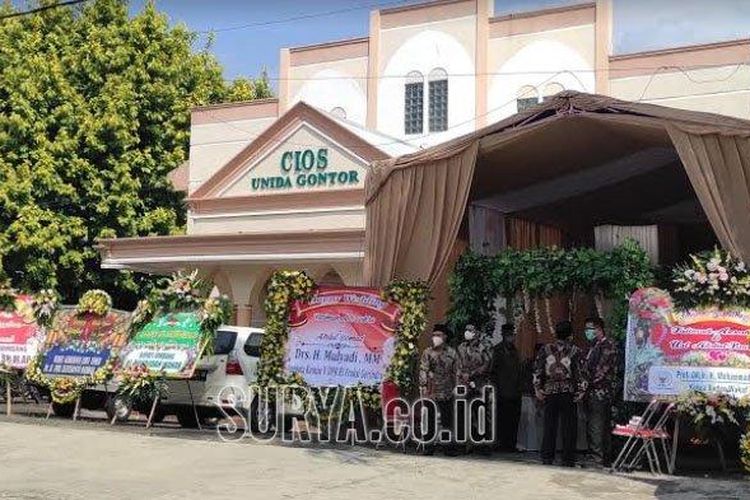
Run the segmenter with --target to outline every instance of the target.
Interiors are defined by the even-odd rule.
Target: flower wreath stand
[[[65,416],[71,416],[76,421],[80,413],[82,393],[88,386],[103,385],[108,393],[107,383],[111,378],[114,370],[116,355],[111,352],[108,359],[91,374],[84,377],[62,376],[50,377],[43,373],[42,366],[46,351],[40,351],[30,362],[26,371],[26,379],[35,384],[46,387],[50,390],[51,399],[47,409],[46,420],[50,417],[53,411],[58,412]],[[56,315],[57,296],[52,290],[42,291],[34,300],[34,309],[40,322],[47,328],[48,333],[45,343],[52,343],[56,345],[55,339],[59,337],[66,338],[71,332],[58,331],[51,326]],[[101,290],[89,290],[83,294],[75,308],[74,314],[79,318],[98,319],[106,316],[111,312],[112,301],[110,295]],[[73,405],[72,412],[68,413],[68,406]],[[85,346],[87,341],[83,341]]]
[[[32,296],[30,305],[34,320],[40,329],[48,327],[57,308],[58,302],[57,294],[51,290],[44,290]],[[25,402],[25,387],[23,383],[23,370],[0,362],[0,385],[5,387],[6,415],[12,415],[14,385],[17,385],[16,391],[20,391]],[[0,280],[0,309],[4,312],[17,312],[17,301],[20,294],[10,286],[8,278]]]
[[[167,280],[163,288],[153,290],[146,299],[141,300],[133,313],[130,328],[130,340],[161,312],[198,311],[200,322],[200,338],[198,342],[198,358],[213,354],[216,331],[219,326],[228,322],[232,312],[231,303],[226,296],[208,297],[213,284],[198,277],[198,271],[175,273]],[[115,375],[119,383],[116,397],[129,407],[149,408],[146,428],[151,427],[157,414],[159,404],[166,394],[168,389],[166,374],[162,371],[152,370],[144,364],[120,367]],[[201,428],[200,420],[189,379],[185,377],[194,417],[199,429]],[[115,413],[111,421],[112,426],[118,419]]]
[[[258,369],[258,383],[261,388],[271,389],[286,386],[308,387],[300,373],[287,374],[284,370],[285,348],[290,331],[289,318],[294,301],[310,301],[318,286],[304,271],[278,271],[271,278],[264,307],[266,315],[265,333],[262,340],[260,361]],[[427,323],[427,304],[430,296],[428,286],[420,281],[394,280],[381,291],[382,298],[397,305],[400,309],[400,317],[396,328],[394,350],[383,380],[392,382],[401,394],[407,394],[414,389],[416,369],[418,359],[417,342]],[[381,386],[359,385],[348,389],[355,391],[367,412],[379,415],[381,422],[385,417],[382,413]],[[326,410],[318,407],[318,412],[322,420]],[[317,387],[310,387],[311,392],[319,391]],[[329,406],[326,411],[333,413]],[[340,404],[350,404],[345,400]],[[265,404],[275,403],[270,401]]]

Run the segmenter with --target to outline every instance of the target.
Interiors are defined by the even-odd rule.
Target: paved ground
[[[103,422],[87,419],[77,422],[59,419],[25,417],[0,417],[0,499],[101,499],[105,498],[142,499],[238,498],[373,499],[509,498],[612,499],[650,498],[677,499],[709,498],[713,500],[750,498],[750,481],[722,481],[699,478],[656,478],[643,474],[616,476],[601,472],[543,466],[500,458],[469,458],[424,457],[364,448],[303,448],[272,444],[259,444],[248,439],[238,443],[222,443],[212,431],[187,431],[168,425],[149,431],[137,423],[110,427]]]

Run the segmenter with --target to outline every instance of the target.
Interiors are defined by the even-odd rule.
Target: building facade
[[[196,108],[192,111],[189,161],[170,175],[175,185],[187,192],[187,236],[102,240],[101,247],[103,267],[162,273],[188,267],[198,268],[237,304],[237,324],[263,323],[262,303],[268,278],[278,268],[304,268],[318,281],[354,285],[360,283],[365,223],[363,186],[369,163],[440,143],[498,121],[565,89],[604,94],[623,99],[750,118],[750,40],[739,40],[629,54],[612,54],[612,0],[604,0],[518,14],[494,16],[492,0],[442,0],[372,12],[367,37],[281,50],[278,98]]]

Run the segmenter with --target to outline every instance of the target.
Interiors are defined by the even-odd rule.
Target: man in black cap
[[[572,327],[570,321],[562,321],[555,326],[556,341],[543,347],[539,352],[535,361],[533,378],[535,395],[544,404],[544,429],[541,456],[543,463],[549,465],[553,463],[556,449],[558,420],[562,428],[563,454],[562,458],[564,466],[574,467],[577,425],[576,403],[581,399],[584,390],[584,385],[581,374],[582,370],[582,358],[580,350],[570,341]]]
[[[502,340],[493,350],[492,380],[496,388],[496,393],[498,400],[496,407],[495,424],[496,428],[495,437],[497,451],[512,452],[518,451],[516,447],[522,400],[522,363],[517,349],[515,345],[515,330],[513,324],[506,323],[501,326]]]

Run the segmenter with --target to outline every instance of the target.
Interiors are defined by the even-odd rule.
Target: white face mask
[[[432,338],[432,342],[434,347],[438,347],[443,344],[443,338],[440,336],[433,336]]]
[[[466,340],[471,340],[476,337],[476,332],[471,330],[466,330],[464,334]]]

